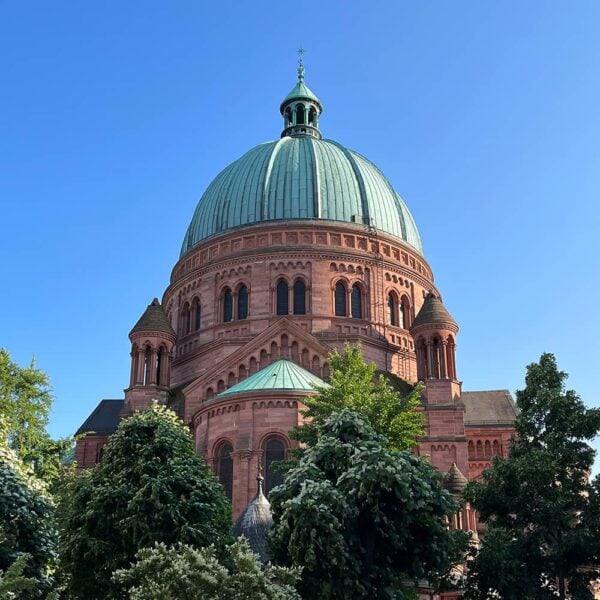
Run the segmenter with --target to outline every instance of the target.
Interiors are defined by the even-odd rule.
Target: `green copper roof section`
[[[284,99],[281,104],[282,107],[290,101],[297,99],[308,99],[313,101],[321,105],[321,103],[317,96],[310,89],[303,81],[298,81],[294,87],[290,92]]]
[[[329,386],[324,381],[288,358],[282,358],[228,389],[218,394],[217,399],[243,393],[266,391],[309,392],[314,392],[314,386]]]
[[[209,237],[233,229],[266,221],[314,219],[367,225],[403,240],[422,254],[421,240],[415,223],[406,205],[379,169],[365,157],[331,140],[314,138],[310,136],[286,136],[277,141],[268,142],[255,147],[224,169],[207,188],[198,204],[182,245],[181,257]]]

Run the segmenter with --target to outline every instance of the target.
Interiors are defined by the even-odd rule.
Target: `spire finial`
[[[260,458],[259,459],[257,465],[257,474],[256,478],[257,484],[257,496],[262,496],[263,494],[263,484],[264,478],[262,472],[263,471],[262,466],[262,462]]]
[[[297,50],[299,56],[298,65],[298,80],[301,82],[305,81],[304,80],[304,70],[305,72],[303,61],[303,56],[305,52],[305,51],[302,47]]]

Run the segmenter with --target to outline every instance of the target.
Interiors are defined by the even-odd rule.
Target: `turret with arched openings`
[[[321,134],[319,130],[319,118],[323,110],[322,104],[318,98],[308,87],[304,82],[304,68],[302,58],[299,60],[298,73],[298,82],[292,90],[286,97],[281,104],[280,109],[281,114],[284,118],[284,129],[280,137],[302,135],[308,135],[321,140]]]
[[[455,341],[459,328],[456,322],[444,306],[439,296],[431,291],[426,295],[423,305],[414,320],[410,329],[416,353],[417,371],[418,379],[425,383],[424,399],[427,415],[426,427],[428,442],[421,445],[421,452],[427,454],[434,465],[443,471],[448,471],[454,462],[461,473],[468,473],[468,456],[464,422],[465,406],[461,399],[461,384],[457,379],[455,355]]]
[[[455,340],[459,327],[442,303],[441,298],[431,291],[427,296],[410,329],[411,334],[414,340],[417,357],[417,368],[418,378],[425,382],[430,379],[442,379],[457,380],[455,353]]]
[[[156,399],[159,403],[166,403],[169,395],[170,381],[170,365],[173,347],[176,341],[176,335],[158,299],[154,298],[129,334],[129,338],[132,343],[130,385],[125,391],[125,402],[124,413],[148,408],[152,399]]]

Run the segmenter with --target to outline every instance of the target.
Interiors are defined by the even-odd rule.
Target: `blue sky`
[[[561,368],[570,373],[569,383],[589,405],[600,405],[596,382],[600,367],[594,317],[600,290],[600,2],[396,2],[208,3],[196,2],[4,3],[0,9],[0,189],[1,249],[0,341],[22,365],[32,359],[51,376],[55,397],[50,429],[54,435],[70,435],[102,398],[120,398],[129,378],[129,330],[154,296],[162,297],[196,203],[209,182],[225,166],[258,143],[278,137],[282,126],[277,106],[295,83],[296,48],[305,47],[306,81],[323,101],[322,132],[375,161],[403,197],[414,215],[446,306],[459,323],[458,371],[466,389],[522,388],[525,365],[547,350],[556,354]]]

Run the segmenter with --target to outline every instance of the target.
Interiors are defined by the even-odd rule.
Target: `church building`
[[[329,352],[360,342],[365,358],[396,381],[426,382],[422,405],[426,433],[415,450],[447,475],[448,488],[458,494],[467,479],[478,477],[494,455],[505,455],[517,412],[508,390],[463,392],[456,356],[458,325],[445,306],[424,253],[419,233],[408,207],[377,166],[357,152],[322,136],[322,103],[306,84],[301,61],[296,84],[280,105],[283,127],[280,138],[255,146],[217,175],[200,199],[184,237],[181,252],[161,299],[153,299],[129,334],[131,345],[131,375],[122,399],[102,400],[76,434],[88,434],[77,441],[76,458],[79,468],[91,467],[101,459],[102,448],[123,417],[148,407],[153,399],[172,407],[192,430],[197,450],[213,468],[231,500],[235,519],[256,496],[257,463],[264,465],[264,496],[281,480],[270,467],[294,446],[288,431],[300,423],[303,399],[329,378]],[[456,518],[455,526],[476,531],[475,517],[465,509]]]

